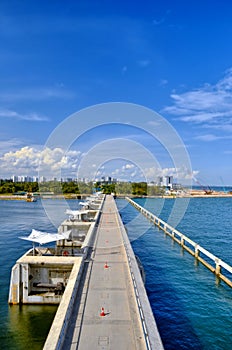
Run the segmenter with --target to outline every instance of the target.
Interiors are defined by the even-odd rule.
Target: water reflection
[[[37,350],[42,349],[57,309],[57,306],[25,305],[15,305],[9,307],[8,337],[6,338],[7,344],[3,348],[12,349],[24,350],[28,348]]]

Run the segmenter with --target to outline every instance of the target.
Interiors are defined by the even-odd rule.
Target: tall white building
[[[13,183],[15,183],[19,181],[19,177],[14,175],[13,174],[12,179]]]
[[[39,182],[41,182],[39,183],[46,182],[46,177],[42,176],[39,178]]]

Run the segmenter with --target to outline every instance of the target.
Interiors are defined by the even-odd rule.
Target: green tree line
[[[0,194],[13,194],[17,192],[37,192],[38,190],[38,183],[36,182],[21,182],[13,183],[12,181],[6,180],[0,180]]]
[[[95,190],[101,190],[104,194],[109,194],[113,193],[117,195],[125,195],[150,196],[163,195],[165,191],[163,187],[153,185],[149,187],[146,182],[135,182],[131,183],[127,182],[122,182],[114,184],[102,184],[98,182],[94,184],[92,182],[86,183],[73,181],[69,182],[48,181],[43,183],[33,182],[20,182],[14,183],[10,180],[0,180],[0,194],[13,194],[21,192],[50,192],[56,194],[91,194]]]

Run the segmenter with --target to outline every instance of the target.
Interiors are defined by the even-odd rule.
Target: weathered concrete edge
[[[99,222],[101,214],[101,212],[105,198],[105,196],[104,196],[101,202],[99,209],[97,209],[97,212],[95,220],[91,225],[89,230],[83,243],[82,248],[86,248],[94,246],[93,245],[93,244],[95,237],[95,232],[97,228],[97,226]]]
[[[164,350],[164,349],[160,335],[157,326],[150,304],[138,266],[136,259],[125,228],[123,224],[120,216],[117,210],[118,220],[120,225],[123,238],[128,257],[131,272],[132,276],[132,280],[135,280],[136,287],[137,291],[138,297],[140,301],[140,305],[137,306],[142,309],[142,313],[140,312],[141,319],[143,323],[144,333],[147,332],[149,341],[148,349],[157,350]]]
[[[74,264],[70,275],[68,284],[67,285],[61,301],[58,308],[54,319],[47,338],[43,348],[43,350],[57,350],[61,348],[67,328],[74,301],[75,300],[76,292],[79,286],[84,266],[85,257],[83,257],[81,263],[82,264]]]
[[[88,252],[88,248],[92,245],[97,227],[100,217],[101,212],[105,198],[105,195],[102,199],[100,206],[98,210],[98,214],[94,223],[93,221],[93,227],[91,227],[91,233],[88,237],[88,244],[84,247],[84,256],[83,254],[81,265],[76,266],[74,265],[71,273],[69,279],[68,285],[67,285],[61,301],[58,308],[54,319],[48,335],[44,345],[43,350],[57,350],[61,349],[65,336],[73,305],[79,285],[81,280],[85,262],[86,257]]]

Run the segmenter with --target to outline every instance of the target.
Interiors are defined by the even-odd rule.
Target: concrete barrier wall
[[[70,277],[61,301],[55,316],[54,320],[47,338],[43,348],[45,350],[60,350],[66,333],[68,324],[72,310],[77,291],[81,278],[84,266],[84,258],[83,258],[80,266],[78,263],[74,264]]]

